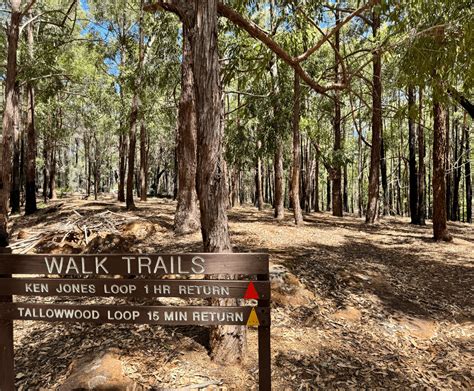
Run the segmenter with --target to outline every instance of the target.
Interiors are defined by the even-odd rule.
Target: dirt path
[[[387,218],[374,227],[368,227],[358,218],[347,216],[341,220],[325,214],[311,214],[300,229],[292,225],[290,213],[282,223],[275,223],[270,209],[259,212],[251,206],[233,209],[230,213],[230,228],[236,251],[268,251],[274,264],[283,265],[303,286],[294,291],[290,283],[288,292],[276,292],[272,322],[274,390],[393,388],[473,389],[474,385],[472,369],[474,343],[473,282],[474,229],[464,224],[450,225],[456,240],[450,244],[431,242],[431,227],[413,227],[404,219]],[[212,380],[228,385],[230,389],[252,390],[256,374],[256,332],[249,331],[249,355],[243,366],[223,369],[208,360],[206,331],[200,327],[170,328],[139,326],[117,326],[53,325],[36,322],[16,323],[18,385],[24,389],[55,388],[68,375],[70,364],[76,357],[113,348],[122,358],[128,376],[147,388],[180,387]],[[55,211],[13,221],[14,237],[20,232],[53,230],[59,219],[74,215],[73,210],[85,216],[107,210],[146,221],[155,227],[149,232],[129,232],[126,240],[101,242],[96,250],[121,246],[131,252],[200,251],[200,234],[175,237],[172,231],[174,203],[168,200],[151,200],[147,204],[139,203],[137,212],[127,212],[117,203],[107,200],[97,202],[69,200]]]

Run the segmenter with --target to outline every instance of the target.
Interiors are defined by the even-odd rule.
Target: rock
[[[288,271],[286,267],[279,265],[270,264],[270,275],[272,294],[272,301],[285,306],[299,307],[308,305],[315,300],[314,294],[305,287],[294,274]]]
[[[89,357],[73,362],[70,367],[70,375],[58,390],[63,391],[95,390],[102,391],[125,391],[140,390],[139,386],[130,379],[124,375],[122,363],[118,357],[114,354],[109,352],[93,358]]]
[[[147,238],[156,232],[156,228],[154,224],[147,221],[141,220],[139,221],[133,221],[126,224],[122,227],[123,232],[127,235],[131,235],[135,236],[139,240],[143,240]]]
[[[349,306],[349,307],[344,308],[335,312],[335,313],[331,315],[331,318],[338,320],[342,320],[350,322],[357,322],[361,320],[362,315],[361,311],[354,307]]]

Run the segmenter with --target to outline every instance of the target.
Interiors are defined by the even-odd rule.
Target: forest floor
[[[348,215],[341,219],[325,213],[310,213],[302,227],[294,227],[289,211],[282,222],[273,221],[271,208],[260,212],[250,205],[229,211],[231,238],[236,251],[269,251],[274,270],[285,271],[285,284],[274,286],[272,310],[272,357],[274,390],[351,389],[474,389],[474,302],[474,228],[464,223],[449,224],[455,239],[452,243],[434,243],[431,239],[431,226],[411,226],[407,218],[384,218],[376,225],[368,228],[359,217]],[[221,367],[209,359],[206,328],[197,327],[165,327],[141,325],[113,325],[55,324],[29,321],[15,323],[16,343],[17,387],[23,390],[56,389],[70,374],[76,360],[108,351],[119,356],[127,376],[145,389],[198,389],[192,385],[218,385],[237,390],[254,390],[258,374],[256,356],[257,341],[255,329],[248,330],[248,353],[242,365]],[[105,198],[98,201],[64,199],[51,204],[34,216],[12,218],[13,243],[17,251],[56,252],[198,252],[202,250],[200,233],[176,237],[172,231],[175,202],[164,199],[152,199],[146,203],[137,202],[137,211],[127,212],[121,204]],[[109,228],[111,232],[94,234],[91,229],[86,245],[78,239],[79,232],[67,231],[68,221],[75,218],[93,224],[97,232]],[[181,304],[180,299],[162,299],[162,303]]]

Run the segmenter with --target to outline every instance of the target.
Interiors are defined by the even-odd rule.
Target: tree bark
[[[28,106],[26,130],[26,153],[25,184],[25,215],[34,214],[37,210],[36,195],[36,162],[37,146],[35,122],[35,91],[32,82],[28,81],[26,86]],[[28,53],[31,61],[34,61],[34,36],[33,29],[34,23],[32,22],[27,25],[27,33]],[[28,19],[31,19],[32,13],[28,13]]]
[[[321,211],[319,203],[320,202],[319,189],[319,184],[320,166],[319,159],[320,161],[319,152],[320,151],[316,151],[315,162],[315,172],[314,177],[315,175],[314,194],[314,208],[315,212],[319,212]]]
[[[11,180],[10,203],[11,213],[13,214],[20,213],[20,196],[21,184],[20,180],[21,174],[21,148],[22,132],[20,106],[21,97],[20,96],[20,90],[18,84],[16,84],[15,91],[17,103],[14,114],[15,122],[14,126],[13,149],[13,154],[12,169]]]
[[[275,134],[274,173],[274,217],[279,221],[284,219],[284,200],[285,194],[284,171],[284,166],[283,161],[284,155],[283,142],[280,128],[277,119],[277,114],[279,109],[275,100],[272,108],[273,122]],[[274,54],[272,61],[270,72],[272,85],[272,91],[275,96],[279,96],[278,63],[278,58]],[[270,1],[270,7],[271,27],[273,32],[274,26],[274,6],[275,8],[274,0]]]
[[[48,174],[49,176],[48,167],[48,160],[49,162],[48,153],[48,137],[46,133],[43,137],[43,148],[42,152],[43,162],[43,180],[42,187],[43,199],[44,203],[47,203],[48,199]]]
[[[136,144],[136,130],[138,123],[138,114],[140,103],[140,99],[138,95],[138,91],[135,91],[132,100],[132,105],[130,117],[129,140],[128,163],[128,168],[126,186],[126,206],[127,210],[131,210],[135,209],[134,196],[133,197],[134,182],[135,166]]]
[[[147,201],[148,185],[148,159],[147,136],[147,132],[145,124],[142,118],[140,125],[140,201]]]
[[[417,170],[416,159],[416,132],[414,115],[415,117],[415,104],[414,87],[409,85],[408,90],[408,131],[409,153],[409,198],[411,222],[413,224],[419,225],[420,221],[418,199],[418,187],[419,189],[418,180],[419,178]]]
[[[453,141],[454,153],[453,176],[453,191],[452,202],[451,217],[453,221],[460,221],[460,209],[459,202],[460,184],[462,169],[462,163],[460,160],[460,156],[463,156],[464,138],[464,133],[465,132],[461,131],[461,140],[459,140],[459,120],[455,118],[453,126]]]
[[[10,197],[12,144],[14,135],[15,118],[15,114],[18,104],[18,99],[15,91],[15,87],[17,72],[17,52],[19,36],[19,29],[22,17],[20,8],[21,4],[21,0],[11,0],[11,9],[10,22],[7,28],[7,38],[8,42],[7,57],[7,66],[5,80],[5,103],[2,121],[2,150],[0,164],[0,247],[6,247],[8,244],[8,231],[7,227],[8,219],[8,202]]]
[[[143,47],[144,43],[143,20],[143,0],[140,0],[140,10],[138,30],[139,35],[138,62],[136,79],[134,80],[133,87],[133,94],[131,106],[129,136],[128,172],[127,174],[126,195],[126,206],[127,210],[131,210],[135,209],[135,206],[133,194],[135,169],[136,143],[137,129],[139,122],[139,113],[141,102],[139,94],[140,94],[142,71],[144,59],[144,51]]]
[[[386,151],[384,138],[382,134],[381,141],[380,163],[381,179],[382,183],[383,199],[383,215],[390,215],[389,193],[388,190],[387,170],[386,157]]]
[[[49,162],[50,162],[49,170],[48,187],[48,197],[51,201],[52,200],[56,199],[56,149],[54,145],[53,145],[50,152],[50,158]]]
[[[118,195],[118,202],[125,202],[125,182],[127,167],[127,152],[128,148],[127,141],[127,135],[121,133],[119,137],[119,172]]]
[[[200,225],[198,203],[196,190],[197,138],[197,124],[195,103],[194,81],[190,35],[188,27],[183,23],[183,52],[181,68],[181,93],[178,111],[177,157],[178,179],[177,209],[175,214],[174,229],[177,234],[186,234],[194,232],[198,230]]]
[[[263,210],[264,199],[263,196],[263,182],[262,177],[263,179],[262,168],[262,163],[260,154],[261,146],[261,140],[257,141],[257,150],[256,173],[256,201],[257,207],[259,211]]]
[[[293,156],[292,173],[291,190],[292,204],[294,212],[295,225],[302,225],[303,219],[300,203],[299,186],[301,161],[300,140],[300,125],[301,97],[301,90],[299,76],[295,71],[294,76],[294,95],[293,118]]]
[[[464,165],[465,169],[465,176],[466,198],[466,220],[468,223],[472,223],[472,190],[471,167],[470,158],[471,154],[470,139],[469,129],[466,118],[466,114],[464,114],[464,128],[463,130],[465,134],[466,152],[465,156],[466,156]]]
[[[228,252],[232,251],[229,235],[227,213],[227,190],[223,152],[223,123],[222,90],[220,80],[220,68],[219,64],[217,30],[218,25],[217,12],[217,0],[200,1],[194,0],[194,31],[192,38],[193,68],[196,94],[197,130],[197,188],[200,205],[201,219],[201,230],[205,252]],[[244,327],[238,326],[220,326],[212,329],[210,339],[213,359],[226,364],[242,360],[244,353],[246,336]],[[235,300],[227,299],[217,299],[215,304],[222,305],[235,305]]]
[[[445,133],[446,131],[445,140],[445,173],[446,177],[445,181],[446,187],[446,211],[447,219],[451,221],[451,194],[452,188],[451,190],[452,176],[451,158],[450,149],[450,118],[449,107],[444,109],[445,111]]]
[[[332,211],[334,216],[343,217],[342,177],[342,169],[341,154],[342,148],[341,125],[341,104],[339,91],[335,91],[334,118],[334,153],[335,159],[333,159],[332,184]],[[340,68],[338,54],[340,47],[340,29],[335,34],[335,83],[339,83],[340,75],[339,76]],[[336,26],[340,21],[339,11],[336,11]]]
[[[285,192],[284,187],[284,177],[283,154],[283,148],[282,141],[279,136],[276,141],[274,162],[275,180],[275,193],[274,208],[275,206],[274,217],[278,220],[284,220],[284,196]]]
[[[381,58],[381,49],[376,49],[373,54],[373,74],[372,97],[373,110],[372,111],[372,137],[371,160],[369,174],[368,203],[366,215],[366,223],[373,224],[377,218],[378,212],[379,184],[380,162],[381,145],[382,123],[382,105]],[[373,37],[377,37],[380,24],[380,11],[376,7],[373,12]],[[380,0],[375,1],[376,6],[380,5]]]
[[[217,46],[217,0],[202,2],[196,0],[195,5],[196,20],[192,43],[194,80],[196,92],[198,156],[197,182],[201,213],[201,226],[205,252],[227,251],[231,250],[226,209],[227,191],[224,168],[223,153],[222,102],[220,78],[220,70]]]
[[[418,157],[419,161],[418,178],[417,184],[418,183],[418,203],[419,225],[425,225],[426,212],[425,189],[425,157],[426,151],[424,137],[423,110],[423,90],[420,86],[419,91],[419,113],[418,136]]]
[[[432,178],[433,194],[433,227],[434,239],[438,241],[440,240],[449,241],[453,239],[448,231],[447,224],[446,193],[446,143],[446,113],[441,103],[434,96],[433,106],[434,128],[433,163],[433,174]]]

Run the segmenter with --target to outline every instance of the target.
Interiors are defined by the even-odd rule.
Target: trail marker
[[[252,281],[250,281],[247,288],[246,292],[244,296],[244,299],[258,299],[260,298],[258,293]]]
[[[247,326],[260,326],[260,324],[255,308],[252,308],[247,321]]]
[[[244,253],[158,254],[147,254],[23,255],[0,252],[0,391],[13,391],[15,387],[13,336],[13,320],[31,320],[53,322],[156,324],[165,325],[240,325],[258,328],[259,391],[271,391],[270,305],[269,254]],[[98,297],[136,297],[229,298],[258,300],[258,306],[179,306],[175,307],[135,305],[89,305],[13,302],[13,295],[23,296]],[[170,274],[183,276],[196,275],[256,275],[258,280],[194,279],[164,279],[156,278]],[[19,278],[15,275],[58,275],[62,278]],[[141,277],[133,279],[96,278],[96,276],[112,276],[116,275]],[[75,278],[63,278],[71,275]]]

